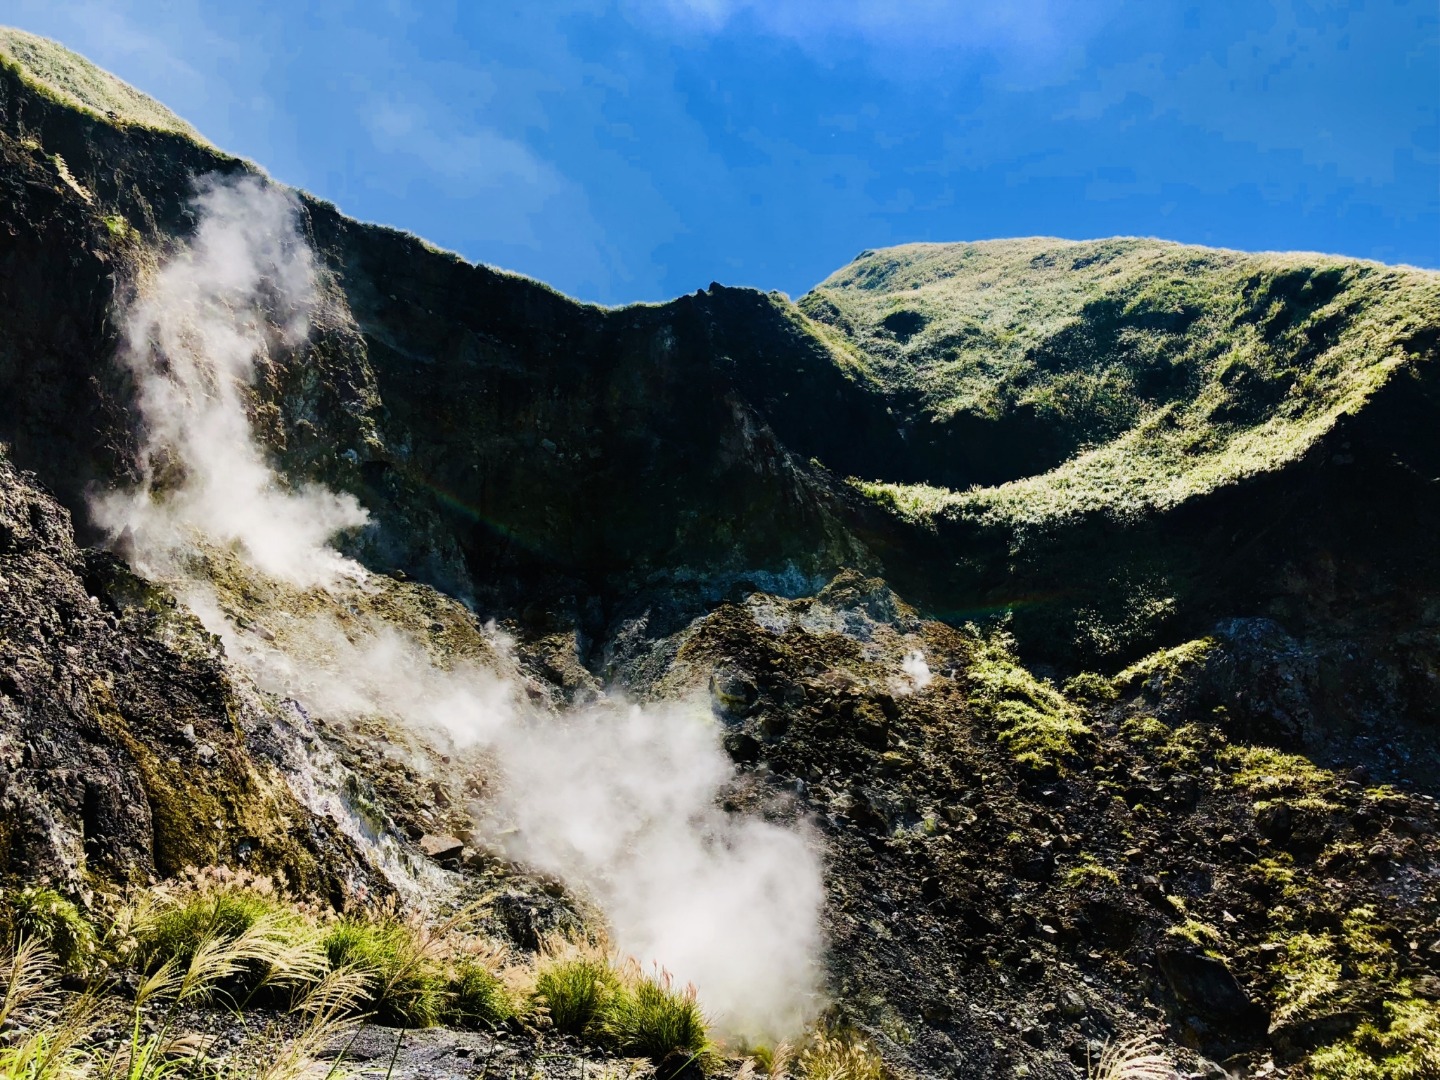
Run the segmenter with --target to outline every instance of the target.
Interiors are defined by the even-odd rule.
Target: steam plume
[[[315,296],[314,259],[295,229],[296,203],[287,193],[247,177],[227,183],[210,178],[200,181],[194,201],[200,223],[189,244],[166,261],[125,315],[120,360],[136,378],[138,403],[146,425],[139,488],[98,499],[92,508],[98,524],[120,538],[142,572],[172,573],[199,536],[234,547],[261,572],[302,586],[332,579],[348,565],[326,542],[338,531],[363,525],[369,518],[353,497],[310,485],[293,491],[282,484],[253,438],[241,393],[272,346],[293,348],[305,340]]]
[[[732,773],[707,706],[695,701],[643,707],[613,698],[556,717],[531,707],[510,678],[477,663],[439,667],[419,641],[390,626],[336,615],[348,592],[373,590],[380,585],[327,544],[334,532],[364,524],[365,513],[352,498],[317,487],[287,488],[269,465],[247,422],[241,389],[270,350],[301,345],[316,296],[314,259],[296,231],[296,205],[284,192],[249,179],[201,184],[196,200],[200,223],[192,241],[163,265],[127,314],[122,360],[136,375],[146,434],[140,487],[98,501],[95,514],[146,572],[174,579],[195,610],[263,689],[300,700],[311,713],[335,721],[378,715],[404,725],[440,750],[483,751],[499,766],[495,798],[477,827],[511,858],[554,875],[598,901],[620,949],[694,983],[722,1031],[756,1039],[791,1035],[815,1012],[822,890],[818,858],[801,832],[720,811],[715,800]],[[225,618],[190,557],[201,545],[231,548],[256,571],[298,587],[321,586],[334,599],[330,612],[289,620],[281,635],[251,633]]]

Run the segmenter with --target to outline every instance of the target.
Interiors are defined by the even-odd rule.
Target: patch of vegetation
[[[676,1053],[701,1060],[712,1052],[706,1022],[693,986],[676,989],[668,973],[645,974],[634,961],[621,962],[602,944],[556,939],[547,942],[534,981],[533,999],[547,1011],[551,1024],[562,1033],[593,1039],[620,1054],[648,1058],[657,1063]]]
[[[668,973],[646,975],[633,971],[620,980],[617,990],[603,1002],[598,1019],[598,1030],[603,1040],[625,1056],[642,1056],[658,1062],[677,1052],[699,1060],[710,1052],[706,1021],[697,1003],[695,987],[675,988]]]
[[[1298,932],[1290,935],[1283,941],[1283,952],[1274,966],[1273,973],[1277,980],[1274,995],[1277,1005],[1273,1022],[1280,1023],[1307,1014],[1321,1003],[1332,1001],[1340,995],[1342,984],[1342,964],[1334,935],[1329,933]]]
[[[0,64],[16,73],[28,86],[57,103],[111,123],[182,135],[197,143],[208,145],[196,130],[158,102],[54,41],[11,27],[0,27]]]
[[[1214,733],[1196,724],[1186,724],[1173,728],[1151,715],[1140,713],[1126,718],[1120,725],[1120,735],[1133,745],[1147,748],[1156,759],[1168,767],[1182,771],[1193,772],[1200,768],[1203,754],[1210,748],[1215,740]]]
[[[382,1022],[411,1027],[434,1026],[444,1018],[450,1006],[450,987],[445,968],[436,954],[435,944],[422,925],[389,912],[343,917],[330,928],[323,943],[331,968],[352,970],[365,978],[364,1001]]]
[[[1216,760],[1233,770],[1233,782],[1254,794],[1307,793],[1327,788],[1333,784],[1333,776],[1300,755],[1290,754],[1271,747],[1246,745],[1234,745],[1221,751]]]
[[[1166,936],[1184,941],[1209,955],[1219,957],[1218,947],[1222,942],[1222,937],[1218,930],[1209,924],[1191,918],[1166,930]]]
[[[110,236],[116,239],[124,239],[134,234],[135,231],[126,218],[118,214],[109,214],[103,216],[101,220]]]
[[[1114,681],[1095,672],[1081,672],[1064,683],[1062,689],[1066,695],[1084,704],[1102,705],[1115,702],[1119,696],[1119,691]]]
[[[977,717],[994,724],[1000,742],[1013,754],[1018,764],[1038,772],[1063,774],[1078,760],[1094,738],[1078,707],[1050,682],[1038,679],[1015,658],[1010,642],[1002,633],[983,638],[977,633],[967,673],[970,687],[969,702]]]
[[[1440,278],[1429,272],[1313,255],[1246,254],[1121,237],[1084,243],[1037,239],[961,244],[915,244],[864,254],[799,301],[802,311],[852,343],[873,383],[897,402],[919,400],[911,426],[942,431],[957,423],[1005,452],[984,455],[983,474],[950,476],[948,486],[894,483],[883,477],[854,481],[861,494],[908,521],[965,520],[1026,535],[1084,514],[1130,520],[1297,460],[1343,415],[1355,412],[1406,363],[1415,332],[1440,320]]]
[[[1409,996],[1399,1001],[1386,1001],[1382,1007],[1382,1017],[1377,1021],[1366,1021],[1344,1042],[1322,1048],[1310,1056],[1306,1064],[1316,1080],[1423,1080],[1440,1075],[1440,1008],[1434,1001]]]
[[[98,940],[94,927],[81,913],[76,905],[53,889],[46,887],[30,887],[5,896],[0,902],[0,922],[7,947],[13,951],[23,942],[34,942],[52,955],[66,973],[82,976],[91,969],[96,959]]]
[[[516,1000],[502,978],[478,957],[463,957],[455,966],[447,987],[448,1005],[446,1011],[446,1021],[460,1027],[495,1027],[514,1019],[519,1013]]]
[[[185,965],[170,961],[139,981],[130,1000],[103,997],[97,990],[65,995],[55,986],[60,968],[57,958],[34,941],[26,941],[16,950],[0,954],[0,1027],[11,1034],[0,1043],[0,1076],[12,1080],[72,1080],[90,1076],[105,1080],[165,1080],[185,1075],[217,1080],[263,1077],[267,1080],[295,1080],[313,1073],[319,1052],[352,1032],[358,982],[349,973],[337,972],[313,979],[288,1009],[293,1021],[286,1035],[257,1040],[241,1063],[213,1061],[204,1056],[206,1044],[182,1032],[183,1006],[213,997],[254,957],[251,932],[226,943],[214,938],[202,942]]]
[[[1409,1080],[1440,1075],[1440,1007],[1432,1000],[1418,995],[1412,981],[1398,977],[1398,958],[1373,909],[1359,906],[1343,915],[1340,932],[1299,932],[1284,940],[1284,950],[1274,969],[1277,1023],[1300,1018],[1353,1004],[1364,1005],[1367,995],[1382,989],[1385,998],[1353,1032],[1315,1051],[1305,1062],[1310,1074],[1321,1080]]]
[[[1087,1080],[1172,1080],[1177,1075],[1173,1064],[1161,1053],[1157,1040],[1149,1036],[1137,1036],[1128,1039],[1107,1041],[1097,1059],[1087,1062]]]
[[[814,1035],[797,1056],[797,1064],[805,1080],[886,1080],[890,1073],[879,1056],[864,1040],[852,1032],[821,1030]]]
[[[1119,875],[1112,869],[1100,862],[1093,854],[1081,853],[1074,865],[1067,868],[1062,875],[1062,883],[1069,888],[1077,888],[1095,885],[1106,885],[1118,887],[1120,883]]]
[[[1118,693],[1133,692],[1143,688],[1154,700],[1167,697],[1180,687],[1192,682],[1196,676],[1210,661],[1219,645],[1215,638],[1205,637],[1175,647],[1159,650],[1122,670],[1113,680]]]
[[[1251,873],[1270,889],[1285,899],[1292,899],[1296,891],[1296,873],[1293,863],[1293,857],[1288,853],[1282,853],[1277,856],[1261,858],[1251,869]]]
[[[186,966],[205,942],[213,941],[232,942],[262,923],[289,930],[296,939],[308,937],[310,928],[291,903],[266,879],[231,875],[218,871],[209,871],[174,886],[158,888],[145,895],[144,903],[133,919],[132,934],[142,969],[151,972],[167,962]]]
[[[619,979],[605,955],[587,951],[578,955],[554,956],[542,962],[536,977],[534,998],[547,1009],[553,1027],[565,1034],[582,1035],[601,1019],[603,1008],[618,990]]]

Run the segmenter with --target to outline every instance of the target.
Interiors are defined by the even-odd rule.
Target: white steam
[[[263,689],[298,700],[313,714],[336,721],[377,715],[399,723],[441,751],[481,751],[499,770],[476,828],[509,857],[560,878],[599,903],[619,949],[697,985],[702,1002],[722,1032],[756,1039],[791,1036],[817,1011],[823,891],[818,856],[801,832],[719,810],[716,799],[733,774],[707,705],[695,702],[643,707],[612,698],[556,717],[531,707],[514,682],[478,664],[439,667],[422,644],[394,627],[360,618],[353,598],[386,586],[327,545],[334,532],[365,523],[365,513],[352,498],[311,486],[292,491],[271,469],[247,422],[241,388],[270,347],[293,348],[302,341],[315,294],[313,258],[297,233],[294,201],[275,188],[250,180],[203,184],[195,202],[201,219],[193,241],[162,266],[128,314],[122,361],[136,374],[146,431],[143,485],[97,502],[96,515],[145,571],[170,578]],[[300,586],[322,585],[333,598],[328,610],[259,634],[243,629],[224,617],[207,582],[186,574],[201,543],[230,547],[257,572]]]
[[[906,654],[902,663],[902,669],[909,680],[913,690],[921,690],[927,687],[932,681],[932,674],[922,652],[914,650]]]
[[[236,548],[257,570],[301,586],[331,579],[348,564],[326,543],[337,531],[365,524],[367,515],[354,498],[313,486],[291,491],[273,471],[254,440],[241,395],[272,343],[290,348],[304,342],[315,297],[313,256],[295,229],[295,201],[279,189],[248,177],[233,182],[201,181],[194,201],[200,223],[188,245],[165,262],[126,313],[120,360],[133,374],[146,427],[139,488],[99,498],[92,507],[97,523],[114,535],[144,573],[173,573],[198,536]]]

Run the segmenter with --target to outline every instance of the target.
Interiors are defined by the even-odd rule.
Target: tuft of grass
[[[37,942],[55,956],[63,969],[69,974],[82,975],[89,971],[95,960],[98,939],[94,928],[73,903],[51,888],[30,887],[8,896],[0,906],[0,918],[13,948],[22,940]]]
[[[648,977],[634,969],[624,973],[617,990],[604,999],[598,1015],[598,1035],[617,1051],[628,1056],[645,1057],[657,1063],[677,1052],[698,1059],[705,1057],[711,1049],[704,1016],[698,1004],[694,985],[675,989],[670,975],[663,971]]]
[[[966,673],[970,688],[969,704],[978,716],[994,723],[999,741],[1013,754],[1019,766],[1036,771],[1064,774],[1093,741],[1093,733],[1083,719],[1080,709],[1049,681],[1036,678],[1014,656],[1010,639],[1001,632],[984,638],[977,633]]]
[[[182,1005],[207,999],[265,950],[264,928],[258,924],[234,939],[209,938],[199,942],[184,966],[170,959],[140,981],[129,1004],[117,1011],[98,987],[77,995],[59,991],[60,966],[56,957],[32,940],[0,958],[0,1029],[14,1030],[14,1036],[0,1041],[0,1077],[4,1080],[169,1080],[183,1076],[208,1080],[295,1080],[316,1075],[318,1053],[352,1031],[357,1021],[351,1019],[362,986],[352,973],[334,972],[316,980],[288,1011],[301,1022],[297,1033],[262,1040],[248,1051],[243,1061],[209,1059],[210,1037],[181,1032]],[[111,1046],[109,1035],[118,1028],[121,1038]],[[334,1066],[324,1076],[343,1075]]]
[[[1293,794],[1309,795],[1333,787],[1335,782],[1333,774],[1315,765],[1307,758],[1266,746],[1235,745],[1224,748],[1217,756],[1218,763],[1234,770],[1232,779],[1234,784],[1259,797]]]
[[[88,1074],[88,1056],[82,1046],[95,1035],[101,1024],[101,1015],[94,994],[72,997],[68,1004],[59,992],[60,964],[57,957],[35,940],[25,940],[15,950],[0,954],[0,978],[3,982],[3,996],[0,1000],[0,1030],[14,1033],[0,1045],[0,1076],[7,1080],[78,1080]]]
[[[102,217],[102,221],[109,235],[113,238],[123,240],[135,231],[126,218],[118,214],[109,214]]]
[[[1146,1036],[1139,1036],[1117,1042],[1107,1041],[1098,1060],[1089,1064],[1087,1071],[1087,1080],[1176,1080],[1177,1073],[1174,1067],[1161,1052],[1155,1038]]]
[[[473,1027],[479,1025],[494,1027],[516,1018],[518,1011],[515,999],[504,980],[478,957],[469,956],[461,959],[455,966],[447,985],[448,1005],[446,1011],[446,1021],[460,1027]]]
[[[116,951],[134,950],[136,966],[144,973],[153,974],[168,966],[182,969],[192,965],[202,949],[224,949],[237,942],[246,954],[240,964],[226,976],[226,992],[234,1006],[244,1008],[254,1000],[313,984],[323,976],[327,961],[314,920],[292,900],[277,891],[269,879],[214,869],[198,872],[178,885],[153,889],[141,895],[116,922],[121,939]]]
[[[1081,853],[1075,865],[1066,869],[1062,877],[1064,885],[1070,888],[1078,888],[1090,885],[1106,885],[1119,887],[1120,879],[1116,871],[1103,865],[1093,854]]]
[[[1273,1021],[1278,1024],[1306,1014],[1323,1003],[1335,1000],[1343,994],[1342,961],[1335,936],[1330,933],[1297,932],[1286,937],[1283,942],[1283,951],[1274,963],[1272,973],[1275,979],[1274,996],[1278,1005],[1273,1014]]]
[[[1083,704],[1098,705],[1112,704],[1119,699],[1120,691],[1115,681],[1098,673],[1086,671],[1079,673],[1066,681],[1061,689],[1068,696]]]
[[[249,931],[259,922],[280,913],[279,906],[267,899],[242,890],[196,893],[163,899],[153,910],[142,914],[135,927],[135,937],[141,949],[142,967],[151,971],[169,960],[181,965],[188,964],[203,943],[213,940],[234,940]]]
[[[367,987],[365,1002],[383,1022],[409,1027],[426,1027],[441,1023],[449,1005],[449,986],[445,969],[436,953],[436,941],[416,922],[405,920],[389,912],[341,918],[325,935],[323,946],[332,968],[352,970],[366,979]]]
[[[769,1080],[784,1080],[789,1074],[789,1068],[795,1056],[794,1048],[790,1043],[782,1042],[772,1046],[759,1046],[751,1049],[748,1061],[755,1062],[751,1069],[751,1075],[761,1074]]]
[[[851,1031],[821,1031],[815,1033],[798,1055],[796,1062],[803,1080],[885,1080],[890,1075],[879,1055],[861,1038]]]
[[[1164,698],[1195,679],[1213,660],[1220,646],[1214,638],[1206,637],[1154,652],[1119,672],[1112,681],[1117,693],[1128,693],[1143,689],[1153,699]]]
[[[1222,943],[1222,936],[1215,927],[1196,919],[1190,918],[1179,924],[1169,927],[1166,931],[1166,936],[1182,940],[1212,956],[1218,957],[1217,947]]]
[[[602,1016],[602,1011],[619,989],[619,977],[604,956],[581,954],[543,960],[537,974],[534,995],[536,1000],[545,1007],[555,1028],[563,1034],[584,1035]]]
[[[560,1032],[596,1040],[614,1052],[631,1057],[645,1057],[657,1065],[676,1054],[698,1060],[708,1058],[712,1050],[707,1023],[693,986],[677,988],[667,971],[646,975],[634,960],[619,962],[603,943],[579,942],[558,938],[545,942],[532,993],[534,1000],[546,1010],[553,1026]]]

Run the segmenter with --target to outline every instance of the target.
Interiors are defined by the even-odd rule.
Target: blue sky
[[[501,0],[497,2],[197,0],[6,0],[0,19],[58,39],[167,103],[217,143],[360,218],[400,226],[469,258],[536,276],[579,298],[606,303],[661,299],[718,281],[802,293],[863,249],[910,241],[1048,235],[1081,238],[1129,233],[1246,249],[1316,250],[1440,267],[1440,13],[1434,0],[1130,2],[1115,0]]]

